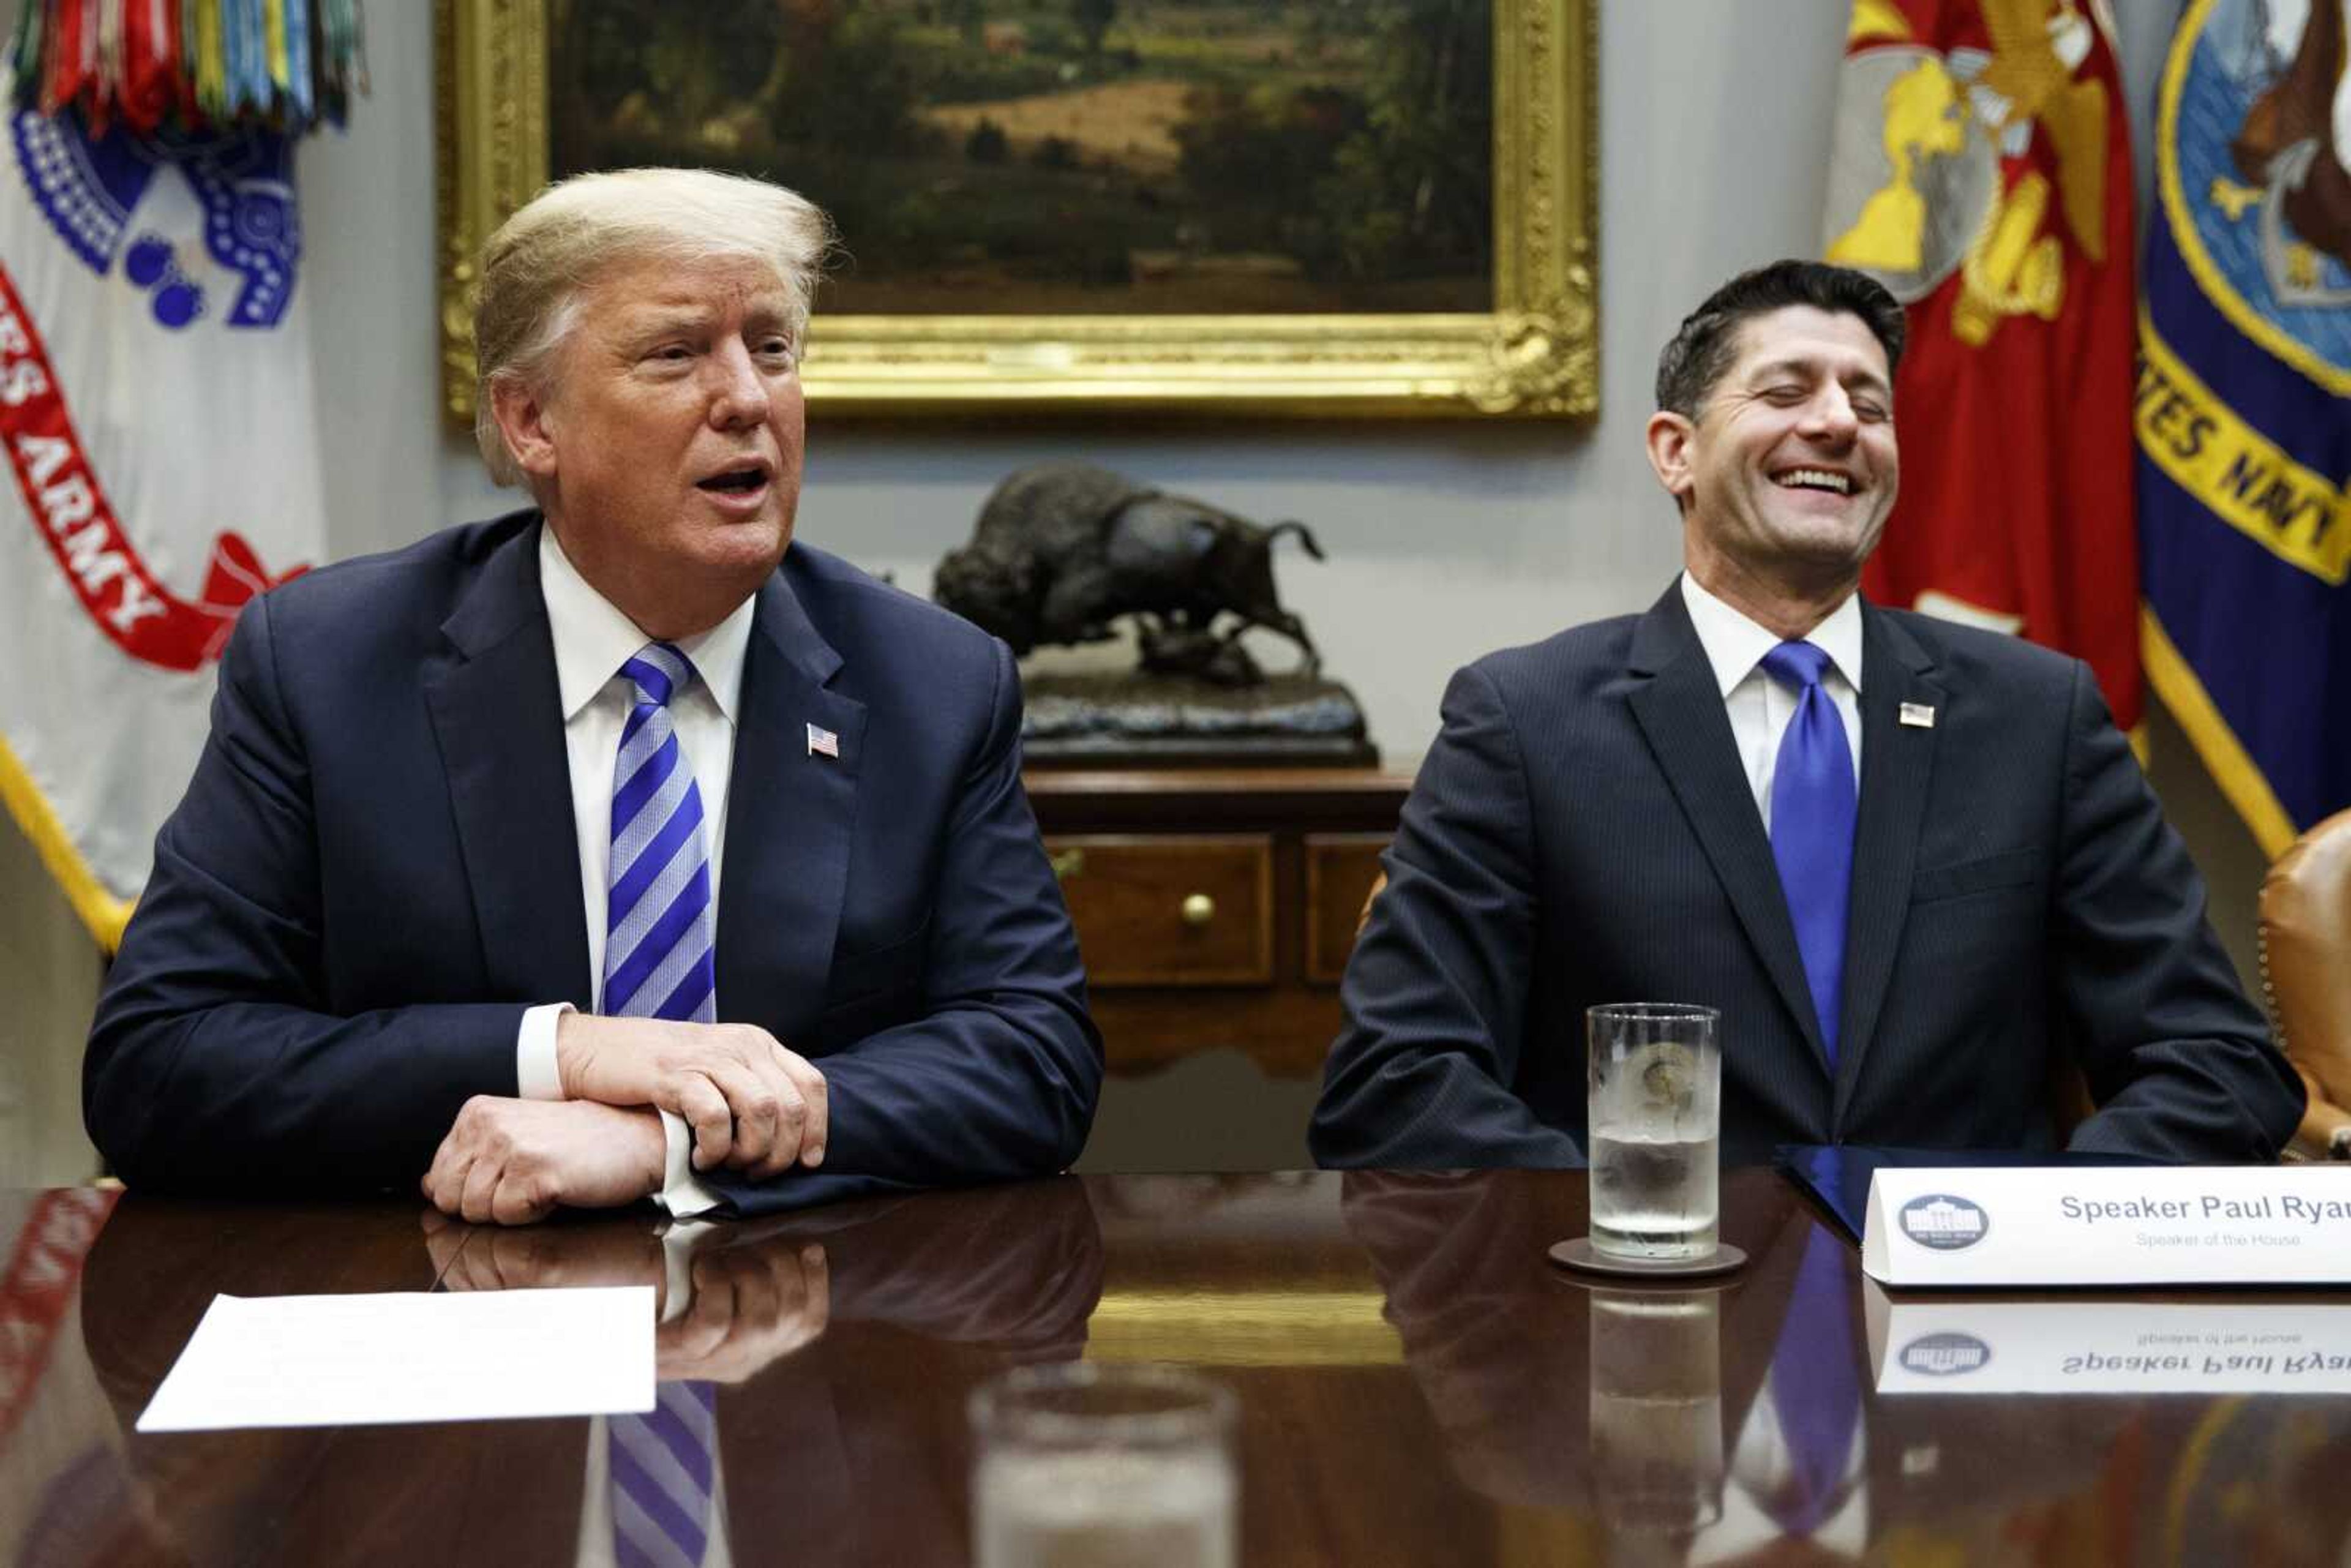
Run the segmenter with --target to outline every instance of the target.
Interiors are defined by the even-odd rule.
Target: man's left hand
[[[425,1241],[441,1289],[453,1291],[478,1291],[533,1288],[587,1288],[648,1284],[655,1290],[657,1312],[665,1297],[666,1274],[663,1242],[651,1214],[636,1224],[625,1220],[588,1226],[478,1228],[429,1207],[420,1215]]]
[[[779,1240],[739,1248],[722,1248],[695,1252],[691,1266],[693,1298],[684,1314],[661,1322],[656,1333],[657,1369],[662,1379],[696,1379],[733,1385],[741,1383],[824,1334],[831,1310],[829,1262],[824,1248],[812,1242],[797,1248]]]
[[[658,1114],[650,1109],[615,1107],[590,1101],[551,1102],[477,1095],[465,1104],[421,1183],[423,1193],[440,1210],[477,1223],[526,1224],[543,1218],[557,1207],[607,1207],[631,1203],[661,1190],[665,1176],[666,1141]]]

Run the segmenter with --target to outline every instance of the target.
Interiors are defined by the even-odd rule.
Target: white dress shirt
[[[1771,818],[1771,787],[1780,746],[1798,696],[1769,674],[1761,660],[1783,640],[1719,598],[1685,571],[1681,580],[1685,602],[1723,698],[1741,765],[1768,834]],[[1768,1375],[1736,1442],[1722,1517],[1693,1540],[1688,1561],[1697,1568],[1752,1552],[1784,1533],[1763,1503],[1787,1484],[1792,1464]],[[1863,634],[1858,596],[1850,595],[1803,640],[1822,649],[1831,661],[1821,683],[1844,723],[1858,791],[1863,738],[1857,703],[1862,681]],[[1863,1422],[1857,1417],[1843,1464],[1849,1490],[1810,1535],[1814,1543],[1839,1554],[1858,1557],[1867,1545],[1867,1488],[1858,1480],[1867,1452]]]
[[[1740,758],[1768,834],[1771,826],[1772,779],[1782,738],[1795,710],[1797,696],[1762,669],[1761,660],[1783,640],[1710,592],[1686,571],[1680,582],[1688,613],[1715,674]],[[1857,703],[1863,679],[1863,633],[1858,595],[1850,595],[1803,640],[1819,647],[1831,660],[1822,684],[1844,722],[1858,793],[1863,734]]]
[[[551,528],[542,528],[538,554],[542,591],[549,621],[563,715],[594,1005],[601,1009],[606,939],[611,796],[620,737],[634,698],[629,682],[617,678],[622,665],[652,640],[584,579],[564,553]],[[714,629],[674,643],[693,664],[698,677],[669,703],[675,737],[694,775],[703,807],[713,913],[717,907],[728,790],[744,664],[756,602],[748,598]],[[528,1009],[517,1040],[517,1091],[524,1098],[563,1099],[557,1066],[556,1021],[570,1004],[556,1003]],[[697,1214],[716,1206],[717,1199],[693,1176],[690,1133],[681,1117],[663,1112],[667,1159],[661,1201],[675,1216]]]
[[[1701,1568],[1746,1555],[1790,1533],[1770,1511],[1769,1500],[1782,1495],[1795,1472],[1794,1460],[1780,1420],[1771,1375],[1766,1375],[1734,1444],[1720,1519],[1698,1531],[1689,1546],[1689,1568]],[[1841,1465],[1837,1502],[1806,1537],[1815,1545],[1835,1554],[1858,1559],[1868,1546],[1869,1506],[1866,1465],[1868,1450],[1865,1416],[1857,1415]]]
[[[609,1417],[601,1414],[590,1417],[580,1527],[574,1556],[579,1568],[619,1568],[613,1542]],[[659,1322],[665,1325],[681,1320],[691,1308],[694,1295],[691,1263],[696,1244],[718,1228],[711,1224],[682,1219],[666,1225],[662,1233],[664,1281]],[[731,1550],[726,1538],[726,1501],[722,1452],[715,1441],[709,1458],[712,1472],[707,1541],[698,1568],[732,1568]]]

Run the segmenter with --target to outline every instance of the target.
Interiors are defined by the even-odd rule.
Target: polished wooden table
[[[1545,1261],[1548,1243],[1584,1229],[1580,1173],[1092,1176],[855,1204],[704,1234],[678,1270],[693,1297],[660,1333],[663,1375],[716,1379],[727,1541],[735,1563],[950,1563],[967,1561],[968,1393],[1005,1365],[1051,1359],[1173,1360],[1205,1367],[1238,1394],[1244,1560],[1250,1563],[1874,1562],[1900,1564],[2342,1563],[2351,1529],[2351,1400],[2308,1397],[1877,1396],[1864,1354],[1865,1286],[1853,1256],[1773,1173],[1726,1172],[1724,1234],[1753,1260],[1713,1291],[1593,1291]],[[449,1225],[407,1203],[334,1207],[218,1205],[68,1190],[0,1197],[0,1563],[572,1563],[579,1542],[591,1422],[577,1419],[138,1437],[131,1427],[213,1295],[663,1282],[664,1245],[641,1214],[503,1231]],[[1787,1344],[1844,1370],[1845,1460],[1807,1512],[1820,1532],[1789,1536],[1784,1507],[1741,1471],[1772,1387],[1799,1382]],[[1826,1298],[1799,1289],[1825,1264]]]

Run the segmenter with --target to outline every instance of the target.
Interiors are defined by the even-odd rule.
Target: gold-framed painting
[[[1596,0],[785,0],[681,7],[664,0],[436,0],[441,335],[446,413],[471,421],[475,382],[470,330],[475,262],[484,237],[551,177],[602,167],[687,162],[756,173],[798,188],[835,215],[845,252],[820,293],[803,376],[817,413],[964,413],[1120,409],[1245,414],[1571,417],[1596,413]]]

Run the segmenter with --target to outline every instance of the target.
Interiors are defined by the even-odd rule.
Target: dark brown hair
[[[1853,315],[1867,326],[1885,350],[1890,375],[1901,358],[1907,333],[1903,308],[1885,287],[1864,272],[1816,261],[1784,259],[1742,273],[1722,285],[1684,319],[1659,356],[1656,390],[1657,407],[1696,421],[1703,402],[1737,358],[1739,329],[1749,319],[1789,307],[1808,306],[1826,312]]]

